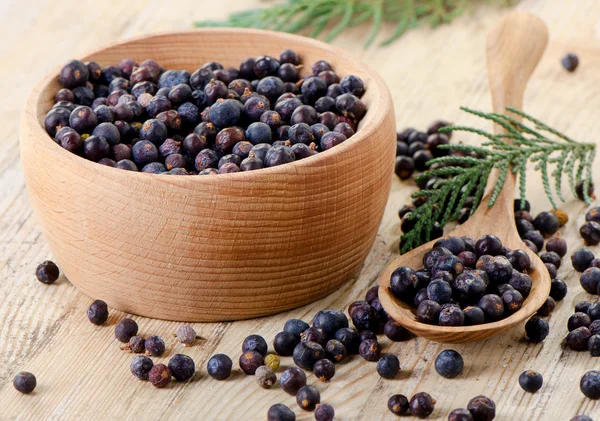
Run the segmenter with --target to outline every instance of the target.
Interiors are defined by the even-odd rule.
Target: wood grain
[[[66,151],[47,137],[42,122],[59,88],[56,71],[34,88],[23,115],[21,127],[21,155],[29,196],[53,255],[69,280],[90,297],[105,300],[111,307],[143,316],[180,321],[220,321],[242,319],[272,314],[310,303],[336,290],[359,270],[374,241],[388,197],[395,156],[395,125],[390,95],[382,79],[343,50],[300,36],[246,29],[207,29],[144,37],[103,49],[83,58],[103,65],[117,64],[123,56],[141,62],[151,56],[166,68],[193,71],[212,59],[226,66],[238,66],[247,56],[277,55],[286,48],[294,49],[306,65],[302,70],[305,77],[312,63],[326,56],[340,75],[355,74],[364,80],[367,92],[362,98],[368,110],[355,135],[334,149],[288,165],[215,177],[171,177],[120,171],[88,161]]]
[[[499,194],[493,207],[480,206],[469,220],[452,231],[448,236],[470,236],[476,239],[486,234],[494,234],[501,240],[503,245],[512,249],[523,249],[531,258],[530,274],[532,281],[531,291],[520,310],[502,320],[479,325],[454,327],[430,325],[416,321],[415,308],[398,299],[390,290],[390,276],[395,269],[401,266],[406,266],[417,269],[421,267],[424,254],[430,250],[437,240],[431,241],[393,260],[384,271],[380,278],[379,296],[383,307],[394,319],[416,335],[444,343],[456,343],[471,342],[490,338],[514,327],[525,321],[535,313],[545,301],[550,291],[551,278],[541,259],[523,243],[514,224],[514,202],[516,182],[516,174],[510,171],[504,181],[504,188]],[[547,27],[537,16],[523,12],[513,12],[503,17],[488,33],[486,47],[487,67],[493,111],[502,114],[508,106],[522,110],[525,88],[547,45],[548,39]],[[480,203],[486,204],[492,196],[494,183],[500,172],[496,169],[490,176],[487,191]],[[495,133],[505,133],[505,129],[499,125],[494,126]]]
[[[0,45],[0,94],[4,101],[0,119],[0,280],[0,400],[2,420],[141,420],[264,420],[268,407],[278,401],[290,406],[301,421],[314,420],[313,414],[299,411],[293,398],[277,388],[265,392],[252,379],[237,373],[230,382],[210,381],[204,364],[213,353],[224,352],[237,361],[244,336],[251,333],[263,334],[270,342],[289,317],[308,319],[321,308],[344,308],[371,287],[388,262],[396,256],[400,231],[397,211],[415,188],[414,184],[393,180],[388,204],[373,247],[357,279],[315,303],[270,317],[231,323],[194,324],[194,328],[208,340],[188,349],[177,348],[170,340],[166,359],[176,351],[192,355],[201,371],[194,382],[158,390],[131,377],[128,368],[131,355],[120,352],[111,330],[124,313],[112,310],[107,326],[94,327],[85,320],[85,311],[91,301],[63,278],[50,287],[34,281],[34,269],[42,259],[52,258],[25,192],[17,137],[19,115],[35,82],[65,61],[116,40],[151,32],[187,29],[195,19],[225,17],[226,11],[264,6],[258,1],[223,0],[218,3],[193,0],[174,2],[136,0],[106,3],[65,0],[59,6],[46,0],[35,0],[25,9],[20,2],[0,3],[0,20],[5,34]],[[578,300],[595,298],[584,293],[567,258],[558,272],[569,284],[569,293],[549,320],[551,331],[545,342],[534,346],[523,341],[522,326],[479,343],[452,345],[468,361],[464,374],[453,380],[440,379],[431,363],[444,346],[418,337],[402,344],[381,340],[384,351],[398,355],[403,369],[397,380],[382,380],[372,365],[355,358],[340,366],[332,382],[322,385],[311,375],[308,380],[321,390],[322,399],[334,405],[339,420],[398,420],[385,408],[388,397],[395,393],[411,394],[426,390],[437,399],[436,409],[428,420],[446,420],[451,409],[465,406],[471,397],[483,393],[496,400],[499,420],[569,421],[576,413],[599,418],[600,403],[583,398],[578,383],[584,372],[598,367],[598,360],[563,347],[567,320]],[[353,28],[335,42],[380,72],[393,95],[397,126],[424,128],[436,117],[489,129],[484,123],[459,111],[459,104],[488,111],[491,107],[485,67],[485,34],[505,11],[484,7],[448,26],[412,31],[391,47],[360,50],[367,27]],[[597,23],[600,6],[596,0],[523,0],[518,7],[542,17],[550,29],[551,41],[524,98],[529,112],[579,140],[597,142],[600,101],[596,88],[600,85],[600,44]],[[572,220],[560,231],[572,251],[584,244],[576,232],[584,220],[585,204],[573,199],[563,205]],[[524,369],[537,369],[544,375],[545,385],[537,394],[527,394],[518,387],[517,378]],[[13,375],[22,369],[34,372],[39,386],[31,397],[18,394],[11,385]],[[135,317],[144,335],[158,334],[167,339],[178,323]],[[536,175],[532,173],[527,186],[534,213],[550,208]],[[582,64],[575,74],[566,73],[558,62],[567,51],[578,52]],[[457,141],[478,142],[472,136],[457,136]],[[600,182],[598,169],[593,178]]]

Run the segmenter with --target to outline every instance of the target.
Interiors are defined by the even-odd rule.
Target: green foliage
[[[534,163],[534,169],[541,173],[543,188],[551,203],[556,208],[556,197],[564,202],[561,190],[565,172],[574,195],[576,184],[583,183],[584,200],[589,204],[590,200],[587,194],[587,188],[591,182],[592,165],[595,153],[595,144],[577,142],[521,111],[507,107],[508,114],[485,113],[462,107],[462,110],[491,121],[505,128],[507,133],[498,135],[483,130],[461,126],[451,126],[441,129],[442,132],[463,131],[479,134],[487,139],[481,146],[463,145],[445,145],[440,147],[453,150],[460,153],[430,160],[429,164],[443,164],[416,177],[416,181],[437,177],[441,179],[431,188],[413,193],[412,198],[427,197],[427,201],[410,214],[411,219],[417,219],[415,227],[401,238],[401,252],[406,252],[430,240],[432,230],[436,221],[443,226],[448,222],[456,219],[468,196],[474,192],[474,203],[471,211],[472,215],[480,204],[491,171],[495,168],[499,170],[499,175],[487,206],[493,206],[504,184],[508,171],[517,174],[520,198],[525,200],[526,168],[527,162]],[[514,116],[523,117],[523,122],[517,121]],[[546,136],[552,134],[553,140]]]
[[[448,23],[476,4],[491,3],[502,5],[515,4],[519,0],[288,0],[264,8],[247,10],[231,14],[225,22],[207,21],[196,22],[194,26],[226,26],[267,29],[294,33],[304,31],[310,36],[316,38],[327,29],[330,30],[324,40],[330,42],[347,28],[356,26],[368,21],[372,23],[365,45],[369,46],[376,38],[382,27],[386,23],[393,27],[393,32],[381,45],[388,45],[404,34],[407,30],[425,25],[437,26],[444,23]]]

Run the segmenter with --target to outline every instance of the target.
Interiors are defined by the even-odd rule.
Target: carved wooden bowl
[[[209,29],[144,37],[107,47],[81,58],[85,61],[92,60],[102,65],[114,64],[127,56],[139,61],[152,57],[166,68],[193,70],[213,59],[227,66],[238,66],[244,58],[262,55],[278,56],[284,48],[293,48],[307,65],[303,70],[306,75],[314,61],[327,58],[339,75],[356,74],[364,80],[367,90],[363,100],[369,109],[356,134],[343,144],[308,159],[268,169],[213,176],[171,176],[129,172],[93,163],[65,150],[51,140],[43,128],[43,120],[59,87],[57,70],[39,84],[30,95],[21,123],[21,155],[29,196],[51,250],[64,275],[85,294],[105,301],[113,308],[153,318],[188,321],[224,321],[268,315],[307,304],[334,291],[359,271],[375,239],[389,193],[395,154],[395,130],[393,106],[387,87],[379,76],[344,50],[303,37],[267,31],[236,29]]]

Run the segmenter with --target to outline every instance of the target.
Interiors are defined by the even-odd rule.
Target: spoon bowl
[[[501,240],[503,245],[511,249],[523,249],[531,258],[531,268],[529,274],[532,280],[532,288],[521,309],[508,317],[499,321],[479,325],[454,327],[431,325],[418,322],[415,315],[416,309],[395,297],[390,290],[390,276],[397,267],[406,266],[416,269],[422,267],[423,255],[431,249],[436,239],[394,259],[383,272],[380,278],[379,298],[386,312],[396,321],[415,334],[441,343],[462,343],[486,339],[501,333],[519,324],[534,314],[545,301],[549,294],[551,281],[549,274],[540,258],[523,243],[514,225],[514,194],[517,176],[509,170],[504,186],[493,207],[486,207],[492,192],[487,193],[482,199],[480,205],[474,214],[445,238],[453,236],[470,236],[476,239],[486,234],[494,234]],[[526,85],[545,49],[548,39],[547,27],[539,18],[524,12],[514,12],[504,17],[488,34],[486,49],[488,74],[494,112],[503,113],[506,107],[523,108],[523,96]],[[496,133],[502,133],[503,128],[495,126]]]

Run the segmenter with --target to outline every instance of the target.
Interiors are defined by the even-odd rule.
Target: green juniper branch
[[[327,27],[331,28],[325,39],[328,43],[346,29],[370,21],[371,25],[365,46],[372,44],[377,37],[384,23],[393,25],[393,33],[380,45],[388,45],[403,35],[407,30],[428,24],[434,27],[451,21],[476,5],[487,3],[492,3],[504,6],[515,4],[519,0],[286,0],[264,8],[252,9],[230,14],[226,21],[205,21],[195,22],[195,26],[227,26],[266,29],[270,29],[293,33],[313,29],[308,34],[312,37],[318,37]]]
[[[439,132],[461,131],[475,133],[488,139],[481,146],[463,145],[444,145],[438,147],[456,151],[461,155],[455,154],[433,159],[428,164],[438,164],[435,169],[430,170],[416,177],[416,181],[423,181],[435,177],[440,179],[433,187],[414,193],[412,198],[427,198],[426,202],[409,214],[408,218],[416,221],[414,227],[401,237],[401,252],[406,252],[421,244],[430,240],[432,230],[437,222],[443,227],[448,221],[457,219],[468,195],[474,196],[471,216],[480,204],[492,169],[497,168],[500,172],[487,205],[493,206],[502,188],[509,170],[518,176],[519,197],[525,200],[526,166],[528,162],[534,163],[534,169],[540,172],[545,193],[554,207],[557,208],[555,196],[564,201],[561,191],[563,175],[566,171],[569,184],[575,195],[577,183],[583,183],[584,200],[589,204],[590,200],[587,193],[591,178],[592,163],[595,155],[595,144],[587,143],[579,143],[523,112],[512,108],[507,108],[508,114],[485,113],[462,107],[462,110],[498,124],[507,130],[507,134],[496,135],[480,129],[462,126],[451,126],[442,128]],[[520,122],[508,113],[521,117],[524,122]],[[549,172],[549,166],[554,166],[553,170]],[[554,137],[549,139],[548,134]]]

